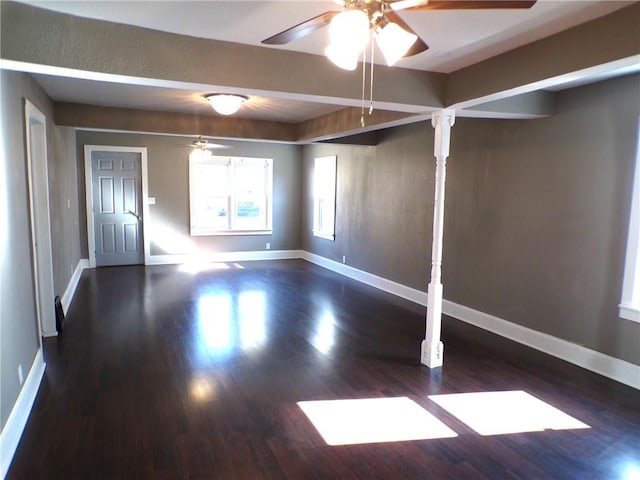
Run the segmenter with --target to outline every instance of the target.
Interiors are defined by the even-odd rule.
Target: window
[[[329,156],[315,158],[313,178],[314,182],[313,190],[314,200],[313,231],[314,236],[325,238],[334,241],[335,225],[336,193],[336,156]]]
[[[191,235],[211,235],[268,234],[272,233],[272,159],[212,156],[209,152],[198,150],[191,153],[189,161],[190,185],[190,207]]]
[[[632,196],[626,257],[622,296],[619,313],[620,317],[633,321],[640,322],[640,121],[639,123],[638,142],[636,158],[635,175]]]

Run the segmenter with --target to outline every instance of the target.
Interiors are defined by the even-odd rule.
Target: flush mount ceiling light
[[[244,102],[248,100],[248,97],[234,94],[212,94],[204,96],[209,102],[214,110],[221,115],[232,115],[238,111]]]

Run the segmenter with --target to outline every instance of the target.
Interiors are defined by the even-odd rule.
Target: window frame
[[[625,319],[640,323],[640,119],[638,125],[637,147],[634,178],[632,192],[626,253],[621,299],[619,306],[619,317]]]
[[[189,196],[190,236],[218,236],[241,235],[269,235],[273,233],[272,219],[273,215],[273,159],[269,158],[255,157],[222,156],[212,155],[209,151],[195,150],[189,157]],[[205,227],[195,224],[197,216],[196,210],[198,202],[195,196],[199,195],[199,183],[196,179],[196,168],[201,165],[220,165],[227,166],[227,228],[223,229]],[[236,169],[238,165],[247,161],[258,164],[264,162],[265,174],[264,178],[265,206],[265,217],[264,228],[234,228],[234,222],[236,218],[236,200],[238,196]]]
[[[313,182],[313,226],[312,230],[313,236],[333,241],[335,241],[335,235],[337,183],[337,155],[317,157],[314,159]],[[319,186],[319,164],[324,169],[331,170],[329,183]],[[328,209],[331,213],[330,218],[330,226],[324,225],[323,218],[323,206],[328,205]],[[322,194],[319,193],[322,189]]]

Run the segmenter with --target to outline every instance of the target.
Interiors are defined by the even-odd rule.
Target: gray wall
[[[2,101],[0,105],[1,127],[0,203],[0,421],[3,428],[20,391],[17,371],[20,364],[27,375],[39,346],[38,331],[34,302],[30,227],[24,125],[24,98],[28,99],[47,116],[47,147],[50,188],[50,200],[55,293],[61,296],[70,278],[70,266],[76,266],[80,258],[77,222],[77,192],[75,178],[75,146],[73,142],[73,131],[56,127],[52,122],[53,106],[50,100],[28,75],[1,70],[0,75]],[[67,207],[67,197],[72,208]]]
[[[272,235],[190,237],[189,229],[188,157],[192,150],[189,144],[195,138],[154,135],[80,131],[77,136],[78,166],[84,183],[84,145],[104,145],[148,147],[148,169],[149,195],[156,198],[156,204],[150,206],[150,217],[147,226],[151,231],[151,254],[156,255],[193,253],[194,251],[211,252],[265,250],[265,244],[269,241],[272,250],[300,249],[301,187],[300,183],[301,173],[300,157],[301,147],[276,143],[225,141],[218,142],[233,148],[213,151],[214,155],[223,155],[273,158],[273,188],[274,198]],[[86,225],[86,215],[81,222]]]
[[[618,314],[640,111],[640,76],[635,75],[557,93],[557,114],[548,118],[524,121],[458,119],[452,131],[451,155],[448,161],[443,276],[444,298],[633,363],[640,364],[640,325],[618,318]],[[378,148],[314,145],[304,147],[304,182],[303,249],[341,262],[343,254],[350,265],[424,291],[429,280],[434,165],[432,128],[427,122],[385,131]],[[338,154],[338,184],[336,242],[311,237],[312,208],[310,182],[313,157]]]
[[[49,157],[49,189],[51,220],[53,258],[54,286],[57,295],[63,294],[80,258],[87,258],[82,252],[79,215],[80,211],[84,211],[84,198],[79,198],[78,184],[79,180],[76,159],[75,130],[67,127],[56,127],[52,126],[48,140],[50,145],[49,150],[53,150],[54,155]]]
[[[304,191],[305,205],[303,223],[303,249],[340,262],[344,255],[349,265],[419,289],[425,289],[428,282],[426,275],[431,246],[431,214],[433,207],[433,134],[430,124],[423,122],[384,132],[378,147],[335,145],[324,144],[304,146]],[[311,233],[313,223],[312,212],[312,171],[314,157],[337,154],[337,193],[335,242],[315,237]]]

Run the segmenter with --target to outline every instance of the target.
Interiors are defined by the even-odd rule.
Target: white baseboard
[[[34,360],[18,397],[4,427],[0,433],[0,478],[4,479],[8,471],[14,455],[27,422],[45,371],[46,366],[44,362],[41,348],[36,353]]]
[[[508,321],[497,317],[447,300],[443,300],[443,313],[452,317],[548,354],[640,390],[640,366],[625,361],[523,326]],[[427,293],[340,263],[303,250],[301,258],[348,277],[424,306],[427,306]]]
[[[387,279],[326,258],[306,251],[302,251],[302,258],[312,263],[316,264],[343,275],[408,300],[421,305],[427,306],[427,293]]]
[[[463,306],[443,299],[443,312],[448,315],[481,328],[561,359],[640,390],[640,366],[622,360],[585,347],[505,320],[498,317]]]
[[[292,259],[301,258],[301,251],[297,250],[266,250],[264,251],[251,251],[223,252],[213,253],[202,256],[195,257],[191,255],[151,255],[147,264],[152,265],[185,264],[194,262],[203,263],[230,262],[266,260]]]
[[[65,291],[61,297],[61,303],[66,314],[67,313],[74,295],[81,276],[83,270],[89,267],[89,259],[80,259],[68,283],[67,287]]]

